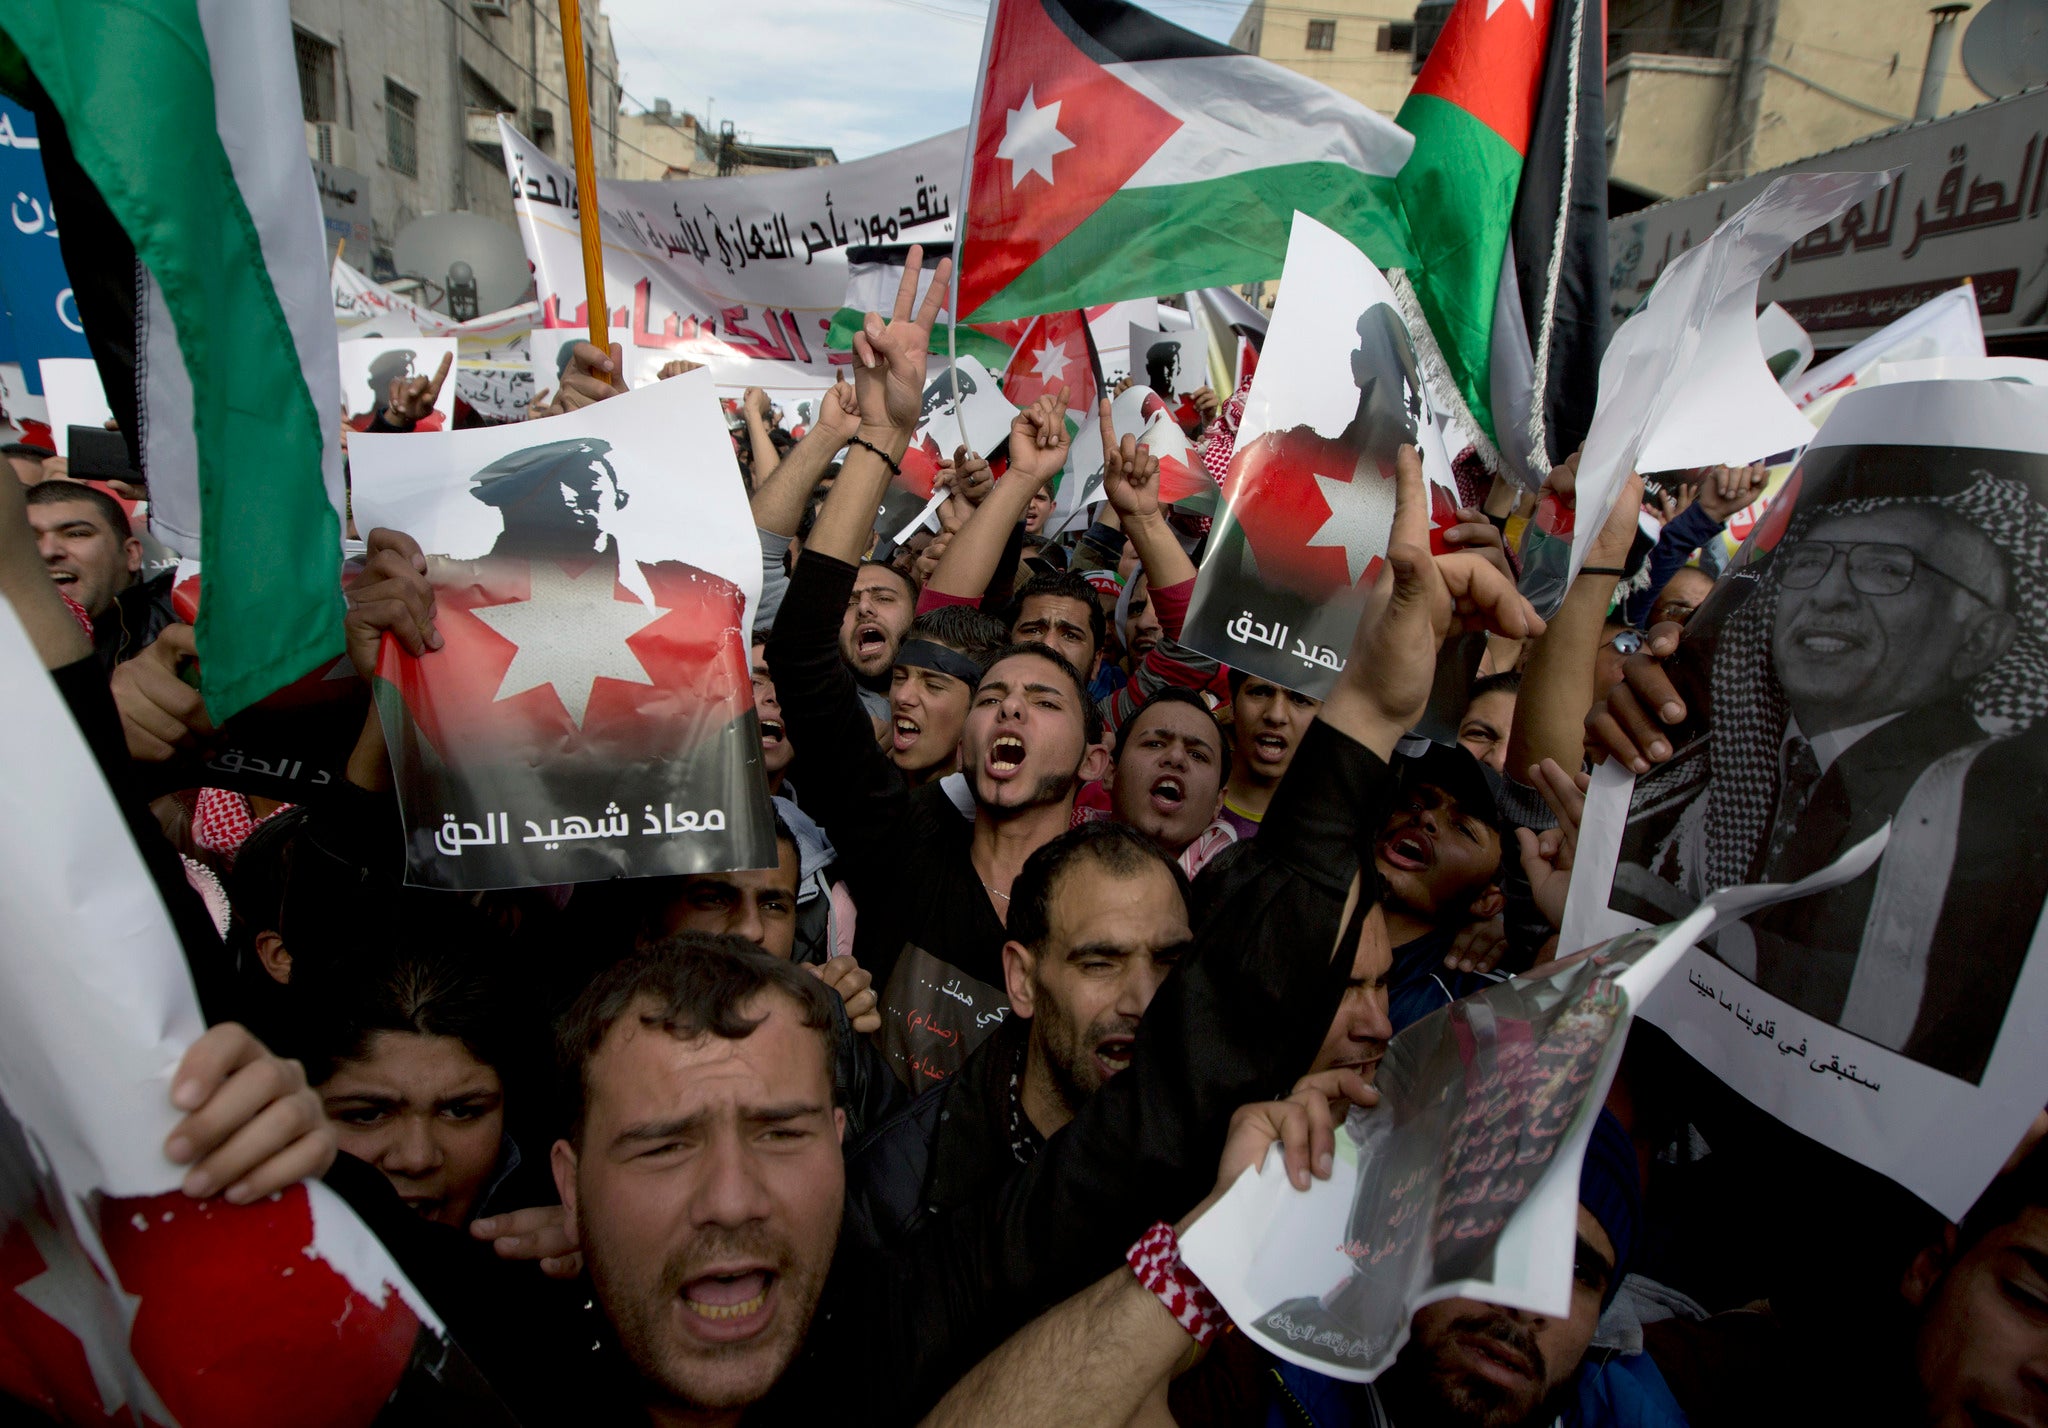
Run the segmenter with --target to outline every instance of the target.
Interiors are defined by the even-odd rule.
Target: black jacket
[[[766,649],[789,735],[806,768],[804,809],[824,828],[838,854],[838,869],[858,905],[855,954],[873,978],[884,1022],[877,1042],[914,1095],[951,1074],[1008,1013],[1001,958],[1005,930],[970,860],[972,829],[936,783],[913,791],[877,744],[853,675],[840,656],[837,636],[857,572],[856,567],[810,550],[797,562]]]
[[[109,607],[93,619],[94,650],[104,672],[109,673],[120,663],[137,656],[153,642],[165,627],[179,621],[170,600],[176,572],[172,569],[146,581],[138,581],[117,593]]]
[[[900,1242],[921,1225],[999,1191],[1001,1184],[1037,1154],[1044,1142],[1022,1113],[1018,1090],[1025,1064],[1029,1022],[1011,1017],[974,1053],[954,1076],[923,1094],[902,1112],[853,1145],[847,1156],[847,1194],[841,1241],[879,1250]]]

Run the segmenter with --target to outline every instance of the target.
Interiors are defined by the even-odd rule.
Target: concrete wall
[[[1610,177],[1661,196],[1683,195],[1699,188],[1715,161],[1715,124],[1725,102],[1731,66],[1728,60],[1696,56],[1636,54],[1624,57],[1609,68],[1605,99],[1609,131],[1617,136],[1610,148]]]

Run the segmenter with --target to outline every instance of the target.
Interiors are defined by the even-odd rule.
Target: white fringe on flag
[[[1390,269],[1386,273],[1395,294],[1397,305],[1410,335],[1423,379],[1439,406],[1449,414],[1471,438],[1475,452],[1491,475],[1502,471],[1501,455],[1481,423],[1474,417],[1450,371],[1414,289],[1403,269]]]

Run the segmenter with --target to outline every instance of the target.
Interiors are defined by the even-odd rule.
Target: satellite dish
[[[1970,22],[1961,42],[1961,60],[1966,73],[1981,90],[1994,97],[2006,96],[2048,81],[2048,0],[1990,0]]]
[[[514,230],[485,216],[471,212],[453,211],[414,220],[398,233],[393,250],[394,264],[400,273],[425,279],[436,291],[447,291],[450,271],[459,263],[467,264],[475,285],[475,299],[479,312],[490,312],[517,305],[533,286],[523,243]]]

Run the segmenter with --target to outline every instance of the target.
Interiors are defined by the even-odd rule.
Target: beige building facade
[[[1612,180],[1648,199],[1681,196],[1830,150],[1914,118],[1936,20],[1923,0],[1611,0],[1607,112]],[[1936,116],[1968,108],[1989,98],[1962,71],[1957,43],[1944,66]],[[1972,17],[1966,10],[1955,22],[1956,40]]]
[[[714,132],[690,112],[675,109],[666,99],[656,98],[652,110],[620,116],[621,149],[617,177],[630,180],[674,180],[750,174],[836,163],[836,154],[828,147],[765,146],[743,141],[727,125]]]
[[[570,143],[563,46],[556,0],[290,0],[308,154],[316,165],[332,242],[338,238],[349,261],[365,271],[388,271],[396,235],[416,218],[448,211],[472,211],[512,227],[512,211],[497,124],[500,113],[557,159],[568,162]],[[582,15],[596,166],[601,176],[616,175],[621,144],[619,65],[601,0],[584,0]]]
[[[1231,35],[1231,45],[1328,85],[1389,117],[1398,109],[1412,85],[1415,27],[1412,4],[1403,5],[1400,0],[1363,0],[1316,8],[1267,0],[1253,0]]]

